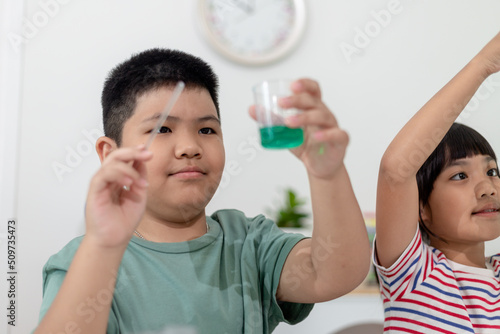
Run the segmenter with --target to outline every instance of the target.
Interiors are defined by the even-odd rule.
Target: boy
[[[350,291],[364,279],[369,265],[369,246],[364,222],[343,163],[343,159],[348,140],[346,133],[338,128],[334,116],[322,102],[318,84],[310,80],[298,80],[293,85],[294,95],[281,101],[282,105],[302,109],[304,113],[287,121],[290,127],[305,127],[305,143],[292,152],[305,163],[309,175],[314,218],[314,231],[311,239],[281,232],[273,222],[261,216],[249,219],[237,210],[221,210],[206,218],[205,208],[218,186],[224,167],[224,151],[219,113],[216,76],[208,65],[200,59],[178,51],[154,49],[139,54],[116,67],[106,81],[102,97],[105,137],[99,138],[95,146],[103,165],[91,180],[86,207],[86,235],[74,240],[49,260],[44,269],[44,297],[40,324],[35,332],[130,333],[157,332],[177,326],[189,326],[199,333],[270,333],[281,320],[296,323],[305,318],[312,308],[312,303],[333,299]],[[178,80],[185,81],[186,87],[148,151],[143,146]]]

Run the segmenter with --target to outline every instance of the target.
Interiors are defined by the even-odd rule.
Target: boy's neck
[[[208,226],[206,220],[205,212],[203,211],[191,219],[184,221],[168,221],[150,215],[146,212],[136,230],[138,233],[134,234],[148,241],[169,243],[189,241],[200,237],[208,232]]]

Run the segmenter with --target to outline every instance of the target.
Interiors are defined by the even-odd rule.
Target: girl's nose
[[[495,186],[491,180],[484,180],[477,185],[477,196],[480,197],[491,196],[495,196],[498,192]]]

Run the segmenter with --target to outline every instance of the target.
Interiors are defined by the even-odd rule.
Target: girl
[[[475,131],[454,121],[486,78],[500,70],[500,32],[443,88],[413,116],[390,144],[382,159],[379,174],[377,200],[377,225],[374,261],[380,281],[380,288],[385,308],[385,331],[393,333],[498,333],[500,329],[500,308],[497,303],[500,295],[500,255],[484,258],[484,242],[500,237],[500,182],[495,154],[485,139]]]

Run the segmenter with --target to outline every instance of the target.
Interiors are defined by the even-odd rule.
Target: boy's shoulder
[[[231,239],[244,239],[247,241],[258,242],[266,240],[270,241],[275,240],[278,238],[291,239],[298,237],[298,241],[301,237],[290,233],[286,233],[280,229],[274,221],[261,214],[259,214],[251,218],[241,211],[236,209],[222,209],[214,212],[207,220],[211,220],[216,222],[209,222],[209,226],[213,223],[218,224],[222,230],[225,237]]]
[[[257,229],[277,227],[273,221],[261,214],[251,217],[247,216],[244,212],[236,209],[223,209],[214,212],[209,218],[217,222],[222,228],[225,232],[229,229],[239,229],[243,228],[248,231]]]
[[[52,269],[56,269],[55,266],[58,269],[69,268],[70,264],[83,238],[83,234],[82,236],[76,237],[69,242],[59,251],[50,257],[46,263],[44,267],[44,272]]]
[[[237,220],[250,222],[257,221],[261,221],[266,219],[265,215],[260,214],[254,217],[249,217],[243,212],[237,209],[222,209],[214,212],[210,217],[215,220],[219,222],[221,221],[232,220]]]

